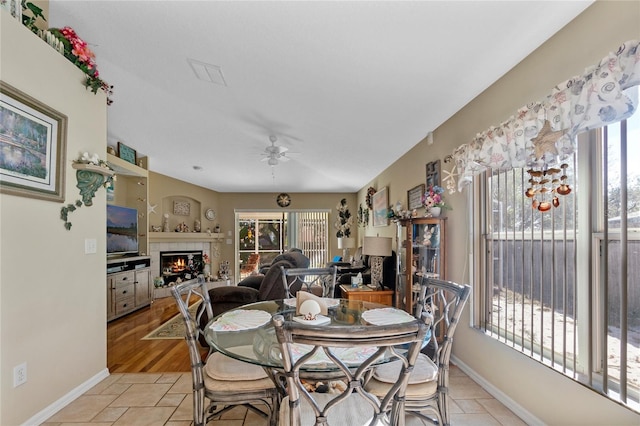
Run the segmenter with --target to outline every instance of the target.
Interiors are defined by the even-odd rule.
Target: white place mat
[[[365,360],[378,350],[378,347],[368,347],[346,348],[332,348],[333,353],[342,361],[347,365],[358,366]],[[294,343],[291,346],[294,363],[302,356],[306,354],[312,350],[314,346]],[[311,359],[307,361],[306,365],[320,365],[324,364],[329,365],[335,365],[326,355],[322,350],[319,350]]]
[[[209,326],[213,331],[235,331],[252,329],[262,326],[271,320],[272,316],[270,313],[259,310],[248,310],[238,309],[224,314]]]
[[[378,308],[365,311],[362,315],[362,319],[373,325],[386,325],[403,323],[415,320],[413,316],[402,310],[394,308]]]

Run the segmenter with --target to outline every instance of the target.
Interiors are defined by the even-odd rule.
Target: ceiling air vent
[[[215,65],[209,64],[196,60],[189,58],[187,58],[188,63],[194,72],[197,78],[204,81],[221,85],[227,86],[226,82],[222,73],[221,67]]]

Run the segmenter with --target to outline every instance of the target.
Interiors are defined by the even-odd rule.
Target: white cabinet
[[[141,308],[150,304],[151,300],[150,257],[146,256],[138,256],[136,257],[107,260],[107,321],[112,320]]]

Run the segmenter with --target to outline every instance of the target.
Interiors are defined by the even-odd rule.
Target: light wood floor
[[[173,297],[169,297],[155,300],[150,307],[143,308],[133,313],[107,323],[107,366],[110,373],[173,372],[190,372],[190,366],[187,346],[183,339],[149,340],[140,340],[146,335],[174,316],[179,313]]]

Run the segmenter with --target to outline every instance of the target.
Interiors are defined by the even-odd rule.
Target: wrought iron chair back
[[[271,425],[275,425],[276,417],[272,411],[277,406],[278,394],[270,379],[250,381],[246,380],[222,381],[208,377],[206,370],[206,363],[202,361],[201,350],[197,340],[203,332],[198,326],[202,315],[206,312],[209,318],[214,318],[208,290],[203,275],[195,279],[189,280],[173,286],[171,290],[185,325],[185,339],[188,347],[191,366],[193,393],[193,417],[195,426],[205,426],[209,420],[218,416],[238,405],[243,405],[262,416],[271,420]],[[255,407],[256,404],[267,406],[267,413]],[[196,309],[188,307],[196,303],[203,305]],[[210,348],[204,360],[211,358],[212,351]],[[228,360],[242,364],[241,362],[227,358]],[[247,386],[247,381],[256,384]]]
[[[286,293],[289,298],[295,297],[295,293],[301,289],[305,291],[313,292],[313,288],[321,290],[321,294],[316,295],[323,297],[334,297],[334,293],[337,274],[337,267],[333,264],[331,267],[323,268],[286,268],[281,266],[281,272],[282,282]]]
[[[430,343],[431,358],[437,369],[437,391],[431,395],[412,395],[408,389],[406,407],[407,411],[422,418],[432,420],[419,412],[425,410],[434,414],[439,424],[450,425],[448,392],[449,382],[449,366],[454,334],[464,307],[471,294],[471,287],[453,282],[431,278],[426,278],[422,280],[416,308],[416,315],[426,315],[432,317],[432,335]]]
[[[327,425],[343,425],[347,424],[370,425],[379,424],[404,425],[404,394],[408,379],[428,328],[424,322],[416,320],[405,323],[380,326],[358,325],[322,327],[310,326],[293,321],[286,321],[282,315],[276,315],[272,320],[281,351],[288,394],[281,403],[280,414],[280,424],[294,426],[304,424]],[[329,365],[342,371],[341,387],[336,387],[337,393],[326,393],[310,392],[301,379],[301,372],[307,364],[314,364],[325,362],[325,367],[330,371]],[[376,363],[392,353],[402,365],[397,379],[384,396],[377,397],[366,391],[364,387]],[[306,348],[311,351],[301,354],[300,348]],[[347,350],[352,356],[345,356]]]

